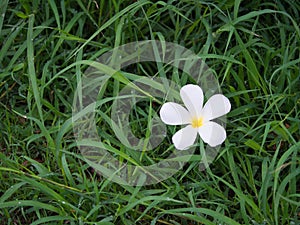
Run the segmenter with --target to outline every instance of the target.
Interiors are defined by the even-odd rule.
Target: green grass
[[[0,6],[0,224],[108,224],[240,224],[267,225],[300,224],[300,27],[300,4],[296,1],[287,0],[265,1],[218,1],[174,0],[164,1],[124,0],[100,1],[84,0],[52,1],[41,0],[25,1],[14,1],[2,0]],[[77,148],[72,128],[72,107],[74,94],[81,77],[90,64],[105,52],[126,43],[150,39],[163,40],[176,43],[190,49],[204,59],[217,77],[223,93],[231,100],[232,110],[228,115],[226,128],[228,137],[216,158],[207,170],[200,171],[197,155],[172,177],[157,184],[135,187],[119,185],[96,173],[87,163]],[[124,76],[111,77],[102,94],[103,104],[99,107],[97,119],[102,137],[118,159],[126,161],[132,152],[118,141],[109,123],[112,102],[126,82],[131,82],[139,76],[165,76],[182,86],[186,81],[185,77],[172,72],[170,68],[155,63],[140,63],[126,69]],[[132,130],[139,138],[149,133],[149,113],[159,112],[161,104],[147,102],[135,105],[130,116]],[[174,150],[170,142],[175,127],[168,126],[167,136],[161,145],[153,151],[132,156],[132,163],[148,163],[160,161]]]

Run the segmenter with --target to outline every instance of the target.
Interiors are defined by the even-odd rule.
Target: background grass
[[[179,224],[300,224],[300,49],[300,3],[291,0],[245,1],[221,1],[171,0],[167,1],[69,0],[64,1],[28,0],[13,1],[2,0],[0,4],[0,159],[0,224]],[[128,42],[155,39],[177,43],[190,49],[203,58],[214,71],[224,94],[231,100],[232,110],[228,116],[227,131],[228,137],[218,156],[206,171],[199,171],[198,161],[192,161],[172,177],[158,184],[142,187],[122,186],[105,179],[88,166],[76,147],[70,121],[74,91],[87,66],[76,62],[83,60],[93,60],[115,47]],[[148,110],[158,111],[160,106],[152,108],[147,104],[136,106],[132,115],[134,132],[142,137],[147,127]],[[127,72],[143,76],[156,74],[158,69],[150,63],[138,65]],[[165,156],[164,151],[169,144],[173,129],[169,126],[168,135],[161,147],[152,156],[159,160]],[[104,94],[114,97],[123,86],[116,80],[111,80]],[[98,124],[103,125],[103,135],[108,142],[115,143],[111,128],[100,119]],[[109,103],[101,108],[102,115],[109,115],[111,107]],[[171,74],[170,78],[177,82],[177,76]]]

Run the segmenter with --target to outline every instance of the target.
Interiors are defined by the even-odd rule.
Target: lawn
[[[141,0],[21,0],[15,1],[1,0],[0,5],[0,212],[0,225],[13,224],[65,224],[76,225],[149,224],[184,225],[199,224],[300,225],[300,2],[291,0],[270,0],[264,1],[220,0],[216,1],[186,0],[153,1]],[[231,106],[230,112],[216,122],[226,126],[227,139],[214,150],[199,137],[191,150],[177,150],[172,142],[172,137],[182,126],[156,125],[163,104],[172,101],[180,102],[179,89],[188,84],[198,85],[203,89],[206,101],[215,93],[221,93],[229,99]],[[177,57],[181,49],[187,50],[186,57],[193,56],[205,63],[209,76],[199,81],[188,72],[201,70],[197,67],[178,62],[177,67],[167,59],[171,55]],[[155,43],[151,51],[129,43]],[[161,166],[145,173],[152,165]],[[146,61],[142,57],[154,59]]]

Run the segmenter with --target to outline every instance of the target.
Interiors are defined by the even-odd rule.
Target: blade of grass
[[[44,203],[32,200],[16,200],[12,201],[6,202],[0,204],[0,209],[10,208],[19,207],[32,207],[41,209],[45,209],[59,214],[64,213],[57,207],[53,207],[55,206],[48,204],[50,203]]]
[[[2,30],[3,24],[4,19],[8,4],[8,0],[3,0],[0,6],[0,35]]]
[[[41,120],[42,124],[44,123],[42,107],[41,102],[37,80],[37,76],[35,70],[34,57],[33,32],[34,16],[33,14],[28,17],[28,23],[27,42],[27,51],[28,69],[29,77],[31,85],[33,92],[34,97],[38,111],[40,120]]]

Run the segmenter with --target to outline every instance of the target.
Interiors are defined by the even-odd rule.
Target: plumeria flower
[[[160,111],[161,120],[166,124],[171,125],[188,125],[180,130],[173,135],[172,140],[176,149],[181,150],[187,149],[194,144],[198,133],[204,142],[208,144],[212,147],[222,144],[226,138],[226,130],[216,122],[210,121],[224,115],[230,111],[231,105],[227,97],[221,94],[213,95],[206,103],[203,108],[203,90],[197,85],[188,84],[181,88],[180,93],[181,98],[186,108],[185,108],[179,104],[172,102],[168,102],[163,105]]]

